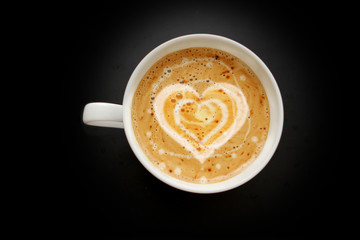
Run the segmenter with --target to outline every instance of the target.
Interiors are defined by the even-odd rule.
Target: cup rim
[[[280,91],[275,79],[270,71],[262,60],[253,52],[238,42],[222,36],[211,34],[190,34],[177,37],[169,40],[161,44],[148,53],[140,62],[136,67],[131,76],[126,87],[123,101],[124,115],[124,128],[127,139],[135,155],[140,162],[150,173],[163,182],[171,186],[184,191],[196,193],[216,193],[226,191],[238,187],[247,182],[258,174],[269,162],[276,150],[280,140],[283,128],[284,116],[283,104]],[[203,45],[212,44],[209,42],[219,42],[219,47],[211,47],[220,50],[231,48],[236,48],[248,57],[251,64],[245,61],[253,71],[257,74],[251,65],[256,64],[268,80],[266,85],[271,88],[274,99],[273,107],[270,103],[270,126],[264,147],[259,155],[244,171],[250,171],[244,176],[240,176],[241,172],[230,178],[220,182],[203,184],[186,182],[171,176],[163,172],[151,162],[143,151],[136,139],[133,129],[131,118],[131,107],[134,94],[143,76],[152,65],[167,54],[178,50],[170,51],[174,47],[181,47],[177,50],[193,47],[200,47]],[[271,146],[266,145],[269,141],[269,135],[272,130]],[[253,166],[255,162],[261,155],[263,159],[255,166]],[[269,98],[269,95],[262,79],[258,76]],[[272,114],[274,107],[276,110],[275,121]],[[267,151],[264,156],[265,145],[267,146]],[[226,51],[232,54],[234,52]]]

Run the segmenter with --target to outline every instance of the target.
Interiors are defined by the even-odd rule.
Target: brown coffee
[[[171,53],[162,58],[151,67],[142,79],[135,93],[132,105],[132,124],[138,143],[151,162],[167,174],[185,181],[197,183],[212,183],[227,179],[239,173],[257,157],[263,148],[268,133],[270,118],[269,105],[265,91],[261,83],[255,74],[246,64],[236,57],[224,51],[208,48],[190,48]]]

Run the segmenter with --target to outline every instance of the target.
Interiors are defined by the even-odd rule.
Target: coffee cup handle
[[[83,122],[88,125],[104,127],[120,128],[124,128],[123,117],[123,106],[118,104],[107,103],[101,102],[92,102],[94,103],[89,103],[84,107],[83,116]]]

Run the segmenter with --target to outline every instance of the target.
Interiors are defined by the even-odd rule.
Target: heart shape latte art
[[[241,89],[231,84],[225,83],[214,83],[201,94],[200,94],[192,87],[188,85],[180,84],[169,85],[160,91],[156,96],[154,102],[154,110],[156,118],[159,124],[164,131],[193,155],[198,160],[202,163],[214,153],[214,151],[222,146],[238,132],[244,124],[249,112],[249,108]]]

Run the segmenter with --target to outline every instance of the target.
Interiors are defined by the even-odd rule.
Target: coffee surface
[[[154,64],[143,77],[134,96],[132,106],[132,124],[138,142],[144,152],[152,163],[168,174],[181,180],[198,183],[210,183],[225,180],[237,174],[247,166],[258,156],[262,149],[268,133],[270,118],[269,105],[265,91],[259,80],[252,70],[238,58],[226,52],[209,48],[190,48],[174,52],[167,55]]]

